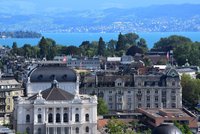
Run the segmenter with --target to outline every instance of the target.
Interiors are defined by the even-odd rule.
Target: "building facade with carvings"
[[[20,97],[16,99],[15,103],[14,120],[14,128],[16,132],[22,133],[26,132],[29,134],[87,134],[97,134],[97,97],[95,96],[84,95],[80,95],[77,88],[75,95],[60,88],[59,89],[59,84],[55,79],[52,83],[51,87],[36,94],[32,96],[24,98]]]
[[[84,94],[95,94],[99,96],[97,97],[102,97],[106,102],[110,111],[133,111],[137,108],[182,108],[182,88],[180,84],[180,79],[179,75],[176,70],[172,68],[169,68],[162,72],[139,74],[134,74],[112,73],[107,73],[109,72],[104,73],[102,72],[95,75],[87,75],[81,78],[81,83],[80,92]]]

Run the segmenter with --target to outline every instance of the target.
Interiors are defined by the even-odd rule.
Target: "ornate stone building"
[[[95,75],[89,75],[82,78],[80,92],[86,94],[95,94],[99,97],[103,97],[107,104],[110,111],[133,111],[137,108],[182,108],[182,89],[180,83],[180,79],[179,75],[176,70],[172,68],[168,68],[163,72],[159,72],[146,74],[140,75],[142,74],[138,74],[108,73],[98,73]]]
[[[51,88],[42,91],[32,96],[25,98],[20,97],[15,101],[14,122],[14,127],[16,131],[21,133],[26,132],[29,134],[86,134],[97,134],[97,97],[95,96],[83,95],[79,95],[77,87],[75,95],[71,93],[59,88],[58,83],[55,79],[52,83]]]

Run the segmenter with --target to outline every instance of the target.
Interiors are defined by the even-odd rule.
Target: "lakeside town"
[[[84,41],[79,47],[71,46],[58,46],[54,40],[42,37],[37,46],[33,46],[26,44],[19,49],[16,42],[14,42],[12,48],[6,47],[0,47],[1,66],[0,94],[0,130],[6,133],[51,134],[80,134],[84,133],[89,134],[113,134],[117,133],[122,134],[133,134],[137,133],[152,134],[150,133],[158,134],[159,128],[168,129],[168,131],[175,131],[190,134],[199,132],[199,99],[200,94],[199,87],[199,70],[199,46],[199,42],[192,42],[189,38],[176,35],[161,39],[149,50],[144,39],[133,33],[121,34],[120,32],[118,39],[106,42],[100,37],[98,42],[94,42]],[[163,123],[169,126],[162,127]]]

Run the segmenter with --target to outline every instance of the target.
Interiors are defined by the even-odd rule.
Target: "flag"
[[[68,57],[64,56],[63,61],[65,64],[67,62],[67,58]]]
[[[168,51],[166,56],[167,60],[169,60],[169,53]]]

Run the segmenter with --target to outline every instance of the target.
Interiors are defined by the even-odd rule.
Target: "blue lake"
[[[43,36],[47,38],[51,38],[56,41],[57,44],[65,45],[67,46],[72,45],[79,46],[82,42],[83,41],[98,41],[101,36],[107,43],[110,39],[114,39],[117,40],[118,36],[119,33],[42,33]],[[157,42],[160,38],[165,37],[167,37],[171,35],[181,35],[189,38],[193,41],[199,41],[200,43],[200,32],[154,32],[146,33],[141,32],[137,33],[141,38],[144,38],[147,42],[149,48],[152,48],[155,42]],[[7,38],[5,39],[0,39],[0,46],[6,45],[11,46],[12,46],[13,42],[17,42],[17,43],[19,47],[24,45],[25,44],[37,45],[40,39],[38,38],[35,39],[31,38]]]

